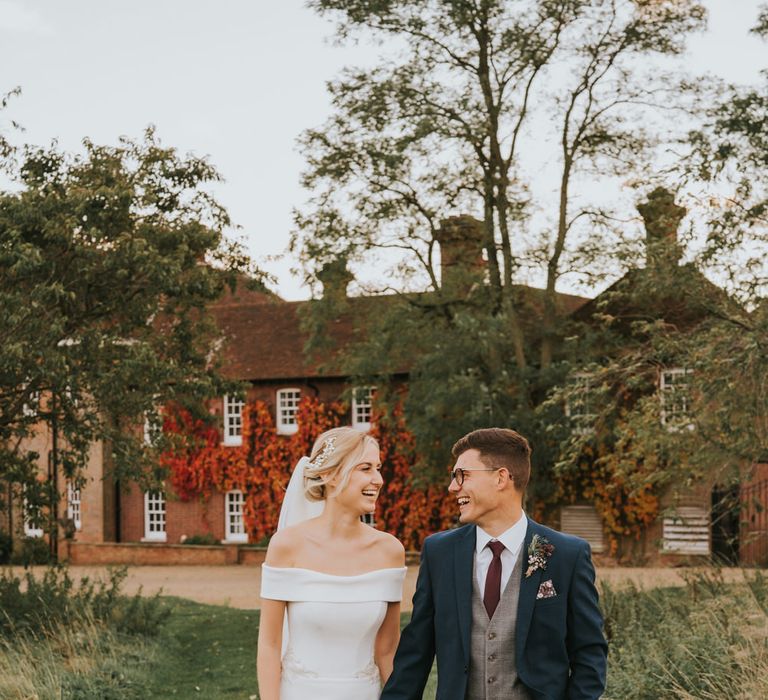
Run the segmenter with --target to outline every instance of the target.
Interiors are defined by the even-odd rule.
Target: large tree
[[[559,471],[566,478],[578,478],[602,465],[631,491],[637,492],[650,484],[658,493],[664,488],[686,492],[703,479],[727,488],[749,481],[755,464],[768,461],[768,266],[768,83],[760,86],[716,86],[702,110],[703,123],[689,134],[690,151],[677,163],[677,174],[699,216],[694,217],[693,234],[701,233],[692,261],[683,267],[669,266],[654,275],[646,273],[634,289],[634,308],[641,306],[652,313],[635,316],[631,338],[608,312],[590,347],[582,347],[581,358],[600,361],[582,365],[581,384],[564,385],[548,407],[550,423],[557,428],[562,449]],[[682,424],[669,424],[658,389],[660,374],[668,367],[686,368],[676,407],[685,407]],[[556,406],[585,399],[585,387],[591,387],[588,430],[572,432],[573,421],[566,420]],[[768,7],[762,8],[754,33],[768,39]],[[606,307],[618,301],[626,288],[604,297]],[[699,270],[703,270],[723,288],[718,290]],[[595,445],[601,441],[612,447],[601,451]],[[667,313],[677,306],[676,319]],[[725,504],[738,509],[738,500]]]
[[[686,35],[704,25],[702,4],[685,0],[433,0],[422,2],[383,0],[315,0],[309,4],[323,15],[336,18],[339,40],[369,38],[386,45],[390,51],[373,69],[348,69],[330,88],[335,111],[326,125],[306,133],[302,141],[309,164],[305,178],[313,199],[297,217],[300,233],[295,240],[310,273],[342,255],[353,261],[397,250],[400,280],[366,288],[407,290],[419,285],[432,294],[405,296],[396,316],[376,327],[375,342],[397,357],[405,344],[422,350],[411,374],[409,418],[423,451],[445,452],[445,443],[465,426],[491,420],[526,424],[543,380],[551,371],[565,312],[556,291],[564,273],[590,273],[595,254],[606,256],[609,239],[600,236],[614,215],[603,196],[591,202],[589,194],[603,188],[618,192],[616,177],[639,176],[654,147],[669,137],[658,117],[682,106],[680,83],[659,69],[644,70],[655,58],[680,54]],[[442,221],[455,214],[471,214],[481,222],[485,277],[468,284],[453,284],[438,263],[438,244],[446,242]],[[527,323],[533,302],[521,284],[532,275],[545,289],[535,300],[536,324]],[[546,157],[555,192],[537,193],[535,179]],[[356,353],[364,369],[371,347]]]
[[[53,148],[28,148],[19,153],[15,190],[0,193],[0,414],[0,479],[24,486],[29,503],[51,505],[51,534],[54,539],[58,475],[78,483],[94,440],[105,440],[110,446],[112,476],[151,479],[150,467],[162,442],[160,409],[172,402],[195,403],[223,391],[226,385],[217,373],[216,330],[205,310],[248,266],[247,259],[222,234],[229,221],[226,211],[212,198],[205,185],[220,178],[214,168],[202,158],[179,156],[174,149],[163,147],[150,128],[142,141],[124,139],[116,146],[99,146],[86,141],[81,155],[70,155]],[[37,455],[27,452],[27,440],[42,420],[53,436],[49,481],[42,484],[35,480]],[[145,440],[141,427],[147,422],[150,441]]]

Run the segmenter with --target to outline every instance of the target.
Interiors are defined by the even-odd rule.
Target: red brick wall
[[[74,543],[68,544],[67,557],[70,564],[83,565],[97,565],[120,564],[137,566],[146,565],[199,565],[214,566],[238,563],[238,547],[234,545],[215,546],[129,543]],[[263,551],[260,559],[257,551],[249,563],[260,564],[263,559]]]
[[[203,565],[212,566],[236,564],[247,566],[260,566],[265,560],[266,548],[236,545],[214,546],[182,545],[138,543],[83,543],[71,542],[62,547],[61,557],[71,564],[84,565],[97,565],[120,564],[137,566],[146,565]],[[416,565],[420,562],[418,553],[410,552],[406,554],[406,564]]]
[[[166,506],[166,519],[167,543],[180,543],[182,536],[202,535],[210,534],[218,540],[223,540],[225,536],[224,509],[224,495],[220,493],[214,493],[207,502],[197,499],[187,502],[183,502],[169,497]]]
[[[171,495],[166,502],[166,543],[171,544],[178,544],[182,536],[209,534],[219,540],[225,539],[225,494],[215,493],[208,501],[202,502],[198,499],[188,502],[182,502]],[[339,379],[315,379],[311,382],[298,380],[290,380],[256,384],[248,390],[247,402],[261,400],[268,404],[274,416],[277,389],[293,387],[300,388],[304,396],[316,396],[323,402],[338,401],[349,385]],[[121,518],[120,538],[121,542],[140,542],[144,537],[144,502],[143,493],[133,484],[122,490],[121,497]],[[211,414],[221,417],[223,411],[223,400],[219,399],[211,404]]]
[[[768,504],[768,463],[753,464],[753,473],[751,479],[742,483],[741,490],[741,511],[740,516],[741,526],[739,554],[741,565],[758,566],[768,566],[768,512],[765,508]]]
[[[144,506],[143,495],[140,489],[133,483],[122,488],[120,495],[120,542],[139,542],[144,535]]]
[[[81,518],[82,526],[80,531],[76,532],[75,537],[78,541],[87,542],[103,542],[105,513],[106,505],[103,494],[102,469],[104,446],[100,441],[92,445],[86,470],[86,482],[80,490],[81,506]],[[66,482],[62,489],[63,502],[61,511],[66,512],[66,501],[67,495]]]
[[[339,400],[342,396],[345,390],[349,389],[349,384],[340,379],[315,379],[310,382],[303,380],[289,380],[256,384],[249,389],[247,395],[247,402],[263,401],[268,405],[274,419],[275,415],[276,393],[279,389],[292,388],[299,388],[304,396],[316,397],[322,402],[331,402]],[[219,399],[211,404],[211,414],[221,417],[223,413],[223,400]]]
[[[224,507],[224,494],[214,493],[207,502],[196,499],[185,503],[170,495],[166,501],[166,543],[171,544],[179,544],[182,536],[204,535],[209,534],[218,540],[223,540],[225,536]],[[139,542],[145,537],[144,508],[144,495],[135,484],[131,484],[121,495],[121,542]]]

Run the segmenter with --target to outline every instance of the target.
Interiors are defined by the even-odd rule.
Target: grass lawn
[[[217,606],[205,605],[178,598],[166,598],[173,613],[162,630],[155,662],[148,671],[147,698],[178,698],[191,699],[197,697],[213,700],[236,699],[243,700],[256,695],[256,646],[258,631],[259,612]]]
[[[168,597],[166,603],[173,611],[161,634],[155,660],[147,670],[147,698],[204,698],[208,700],[246,700],[257,696],[256,669],[256,654],[259,612],[218,606],[205,605],[182,599]],[[423,697],[433,699],[436,687],[434,673]],[[408,621],[410,613],[404,613],[400,622],[404,625]]]

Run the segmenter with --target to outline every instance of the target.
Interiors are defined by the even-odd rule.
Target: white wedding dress
[[[286,602],[287,634],[283,647],[280,700],[378,700],[381,688],[380,673],[374,662],[374,641],[387,609],[387,602],[400,602],[406,568],[387,568],[352,576],[338,576],[300,568],[278,568],[263,564],[261,597]]]

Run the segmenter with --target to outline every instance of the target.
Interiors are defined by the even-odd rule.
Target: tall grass
[[[126,598],[118,593],[123,574],[116,571],[108,581],[75,586],[64,572],[55,571],[35,582],[0,576],[0,698],[10,700],[104,700],[182,697],[248,697],[253,694],[257,613],[176,601],[160,603],[157,598]],[[745,574],[743,584],[726,584],[717,571],[689,576],[684,587],[641,590],[635,587],[602,587],[602,600],[610,646],[607,700],[736,700],[768,697],[768,577],[758,572]],[[434,673],[424,697],[435,697]],[[167,626],[165,617],[173,606],[177,612]]]
[[[768,697],[768,579],[760,573],[746,574],[743,585],[725,584],[720,574],[715,571],[688,576],[685,587],[642,591],[632,586],[618,590],[603,584],[602,599],[610,648],[607,698],[619,700],[644,700],[651,698],[714,700]]]
[[[119,593],[126,570],[112,570],[107,580],[99,581],[82,580],[77,586],[64,568],[48,569],[39,580],[29,573],[22,579],[7,573],[0,575],[0,698],[27,700],[102,700],[143,698],[147,665],[155,655],[155,644],[149,640],[159,631],[169,612],[158,598],[126,597]]]
[[[85,618],[69,625],[59,622],[33,636],[25,635],[9,638],[0,638],[0,698],[11,700],[106,700],[145,698],[144,670],[147,663],[151,663],[155,653],[154,645],[140,638],[129,638],[117,633],[91,618]]]

